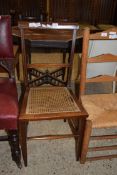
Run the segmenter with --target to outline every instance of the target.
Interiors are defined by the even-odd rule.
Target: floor
[[[85,164],[81,164],[75,160],[75,143],[73,138],[69,139],[58,140],[46,141],[29,141],[28,144],[28,167],[24,167],[24,164],[22,167],[22,169],[18,169],[14,162],[11,159],[11,157],[8,143],[6,142],[0,142],[0,175],[116,175],[117,173],[117,159],[105,160],[96,161],[90,162],[86,162]],[[29,134],[34,135],[38,130],[40,134],[43,129],[44,133],[44,134],[53,132],[56,133],[70,132],[67,122],[63,122],[63,120],[60,121],[56,121],[42,122],[32,124],[32,122],[29,126]],[[96,144],[95,142],[91,144]],[[77,74],[75,71],[75,75]],[[117,132],[117,131],[113,130],[115,132]],[[97,132],[99,131],[94,131]],[[23,160],[22,163],[23,164]]]
[[[11,159],[10,153],[9,146],[7,143],[3,142],[0,143],[0,175],[53,175],[116,175],[117,173],[117,159],[107,160],[103,160],[91,162],[88,162],[84,164],[83,165],[78,162],[76,162],[75,158],[74,139],[72,138],[73,139],[68,139],[49,141],[29,141],[28,144],[28,167],[23,166],[21,170],[17,168],[15,164]],[[69,129],[67,123],[67,122],[60,121],[56,122],[49,122],[43,123],[43,122],[32,124],[30,124],[29,131],[32,136],[36,131],[35,127],[40,133],[41,134],[42,127],[43,125],[43,130],[50,133],[53,131],[58,133],[63,132],[67,132]]]

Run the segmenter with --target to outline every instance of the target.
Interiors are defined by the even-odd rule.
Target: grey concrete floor
[[[21,170],[17,168],[15,164],[11,159],[10,151],[9,146],[7,142],[0,142],[0,175],[54,175],[116,175],[117,173],[117,159],[105,160],[96,161],[90,162],[86,162],[85,164],[81,164],[75,160],[75,146],[74,139],[73,138],[69,139],[57,140],[47,141],[49,140],[43,141],[29,141],[28,144],[28,167],[24,167],[24,164]],[[31,123],[29,126],[29,135],[33,135],[38,132],[39,134],[55,132],[58,133],[63,133],[70,132],[67,122],[63,122],[62,120],[60,121],[41,122]]]

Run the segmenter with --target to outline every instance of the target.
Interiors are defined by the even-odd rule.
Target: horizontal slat
[[[88,148],[88,151],[98,151],[111,150],[117,150],[117,145],[112,145],[114,146],[108,146],[96,147]]]
[[[102,34],[103,32],[101,32],[95,33],[90,35],[90,39],[93,40],[117,40],[116,36],[115,38],[110,38],[109,35],[110,37],[110,32],[116,32],[115,35],[117,32],[117,27],[114,27],[105,31],[104,32],[105,33],[107,33],[107,36],[103,36]]]
[[[70,67],[70,64],[55,64],[47,63],[49,64],[43,63],[39,63],[41,64],[29,64],[28,63],[27,68],[37,68],[41,67],[43,68],[46,67],[44,68],[50,67],[48,68],[54,67],[58,68],[63,67]]]
[[[28,23],[30,24],[26,23],[25,24],[21,22],[19,22],[18,27],[21,28],[19,27],[26,29],[24,28],[38,29],[63,29],[68,30],[66,29],[70,30],[74,30],[72,29],[77,30],[79,29],[79,26],[77,25],[67,25],[69,24],[65,25],[56,24],[58,25],[49,24],[45,24],[39,23],[41,24],[34,22],[36,23]]]
[[[117,158],[117,154],[113,155],[109,155],[105,156],[93,157],[88,157],[87,156],[86,161],[92,161],[104,159],[108,159]]]
[[[117,137],[117,135],[103,135],[99,136],[91,136],[91,140],[99,140],[112,139],[116,139]]]
[[[76,135],[72,134],[63,134],[65,135],[62,134],[60,135],[50,135],[36,136],[28,137],[28,140],[48,140],[59,139],[66,138],[75,137],[79,137],[78,133],[77,135],[75,134]]]
[[[88,63],[95,63],[108,62],[117,62],[117,56],[110,54],[102,54],[104,55],[100,55],[95,57],[88,58]]]
[[[86,81],[87,83],[98,82],[108,82],[117,81],[117,77],[113,76],[105,75],[101,75],[99,76],[87,79]]]

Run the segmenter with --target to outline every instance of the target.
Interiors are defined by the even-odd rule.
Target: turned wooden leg
[[[10,144],[11,150],[12,160],[15,161],[18,167],[21,168],[21,154],[19,145],[19,141],[18,130],[11,130],[7,131],[8,135],[8,139]]]
[[[25,122],[20,122],[19,125],[20,140],[20,142],[22,153],[23,158],[24,162],[24,165],[27,166],[27,124],[29,123]]]

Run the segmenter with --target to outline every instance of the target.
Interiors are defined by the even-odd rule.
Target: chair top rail
[[[20,28],[27,29],[25,28],[36,29],[57,29],[72,30],[78,30],[79,28],[79,26],[77,25],[60,25],[56,23],[54,24],[55,23],[51,24],[47,24],[35,23],[27,23],[23,24],[18,24],[19,29]]]
[[[90,34],[89,39],[92,40],[117,40],[117,27],[112,27],[114,28],[111,28],[107,30],[101,32]]]

